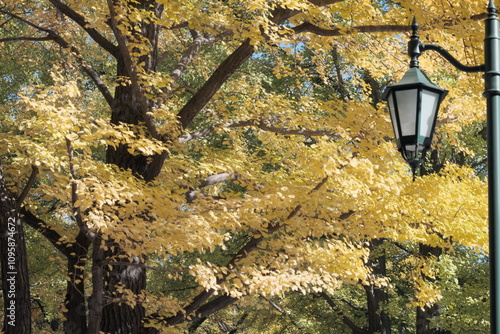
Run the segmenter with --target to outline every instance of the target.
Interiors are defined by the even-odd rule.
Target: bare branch
[[[8,19],[0,24],[0,28],[1,28],[13,19],[12,17]]]
[[[398,33],[410,31],[410,25],[373,25],[361,26],[349,28],[340,28],[328,29],[322,28],[308,22],[305,22],[291,29],[296,33],[300,33],[309,32],[322,36],[330,36],[330,37],[356,33],[365,33],[388,32],[398,32]]]
[[[335,138],[341,138],[340,134],[329,130],[319,130],[297,129],[290,129],[277,127],[270,124],[267,120],[251,119],[247,120],[237,121],[229,123],[215,125],[177,138],[179,143],[185,143],[205,136],[213,132],[218,128],[231,128],[252,127],[256,127],[262,130],[285,135],[298,135],[312,137],[325,136]]]
[[[174,83],[177,82],[182,75],[185,71],[188,65],[194,58],[198,53],[201,45],[205,45],[212,44],[220,40],[225,37],[230,36],[233,32],[229,31],[216,35],[218,36],[210,36],[205,34],[201,34],[193,30],[191,30],[193,37],[193,42],[184,53],[173,72],[172,73],[171,77]]]
[[[17,200],[17,204],[19,207],[26,197],[34,183],[39,172],[39,170],[37,166],[32,166],[32,172],[28,180],[28,181],[20,195],[18,196]]]
[[[50,36],[47,36],[43,37],[12,37],[4,38],[0,39],[0,42],[20,41],[47,41],[52,40],[54,39]]]
[[[16,14],[6,11],[0,8],[0,13],[7,15],[20,21],[38,30],[40,30],[48,33],[52,31],[51,30],[47,28],[44,28],[33,23]]]
[[[384,33],[388,32],[397,33],[402,33],[410,31],[410,25],[371,25],[352,27],[336,28],[330,29],[322,28],[308,22],[305,22],[291,29],[296,33],[310,32],[322,36],[328,36],[333,37],[347,34],[364,33]],[[462,21],[470,20],[475,21],[481,20],[486,18],[487,14],[479,14],[469,17],[471,18],[463,18]],[[456,24],[456,20],[452,22],[441,22],[446,26],[451,26]],[[313,0],[309,1],[313,3]],[[321,3],[321,0],[317,1]]]
[[[331,308],[331,309],[335,311],[339,317],[341,317],[343,322],[350,328],[352,329],[353,333],[360,334],[369,334],[369,332],[357,326],[346,316],[345,316],[343,312],[339,311],[337,306],[335,302],[329,295],[324,292],[319,293],[319,295],[324,299]]]
[[[271,300],[262,295],[259,296],[264,299],[266,301],[275,309],[281,314],[284,316],[289,318],[291,323],[296,327],[303,332],[305,332],[303,328],[297,323],[290,313],[282,309],[281,307]]]
[[[80,14],[75,11],[70,7],[65,4],[59,0],[49,0],[53,5],[57,9],[66,16],[72,20],[85,30],[92,39],[112,55],[116,57],[118,53],[118,48],[111,42],[107,39],[94,28],[91,28],[89,22]]]
[[[198,189],[199,189],[216,184],[228,181],[237,179],[238,175],[235,173],[220,173],[213,175],[209,176],[202,181],[201,181],[199,187],[198,185]],[[197,190],[192,190],[186,193],[186,199],[188,203],[191,203],[196,199],[198,192]]]

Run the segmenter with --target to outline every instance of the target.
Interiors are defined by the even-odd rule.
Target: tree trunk
[[[416,315],[416,334],[452,334],[449,331],[437,328],[430,329],[429,326],[432,318],[441,315],[441,307],[437,304],[433,304],[422,308],[417,308]],[[420,243],[419,248],[419,252],[420,256],[425,257],[429,257],[433,256],[438,257],[442,254],[442,248],[438,247],[434,247]],[[433,281],[433,279],[424,276],[424,279],[428,280]]]
[[[19,208],[16,197],[7,189],[2,169],[0,168],[0,257],[2,273],[2,288],[4,303],[4,321],[3,332],[6,334],[20,334],[31,333],[31,308],[29,279],[27,261],[27,254],[23,227],[21,223]]]
[[[387,293],[381,287],[372,284],[364,286],[367,297],[368,315],[368,333],[374,333],[391,334],[391,325],[389,316],[385,312],[380,310],[381,304],[387,303],[388,299]],[[373,275],[377,277],[387,277],[385,251],[382,250],[383,241],[379,239],[376,239],[371,241],[370,249],[372,254],[368,262],[368,265],[372,270]]]
[[[85,296],[85,267],[84,269],[90,243],[89,239],[81,232],[80,232],[67,257],[68,263],[68,278],[65,302],[66,312],[64,313],[65,317],[64,329],[66,334],[83,334],[87,333],[86,303]]]
[[[126,303],[104,302],[102,309],[100,330],[109,333],[150,333],[155,331],[144,327],[143,323],[145,314],[145,307],[139,302],[132,307]],[[112,109],[111,124],[118,124],[123,123],[131,125],[137,125],[146,121],[145,116],[152,106],[151,101],[146,101],[138,87],[133,83],[128,85],[119,85],[116,89]],[[109,146],[106,153],[106,162],[131,171],[138,177],[143,179],[147,182],[153,180],[159,173],[166,155],[145,156],[129,154],[127,145],[120,145],[116,147]],[[146,272],[144,268],[139,266],[118,266],[103,266],[103,291],[105,299],[119,297],[116,287],[121,286],[137,295],[146,288]],[[148,55],[141,56],[138,63],[143,65],[145,71],[155,71],[157,54],[158,28],[154,23],[142,22],[140,26],[140,35],[149,40],[151,49]],[[130,77],[132,68],[127,67],[127,59],[130,55],[124,54],[129,51],[122,48],[117,58],[117,77]],[[104,260],[113,260],[121,256],[130,257],[112,240],[108,240],[109,249],[104,253]],[[155,13],[159,17],[162,10],[161,6],[150,0],[142,0],[133,5],[149,10],[151,6],[155,6]],[[132,261],[136,264],[142,263],[141,259],[133,256]],[[139,33],[132,29],[132,34]],[[93,247],[98,247],[96,242]]]

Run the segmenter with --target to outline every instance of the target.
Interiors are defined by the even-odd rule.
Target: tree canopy
[[[486,1],[292,0],[121,0],[93,1],[55,0],[0,1],[0,109],[0,187],[3,312],[5,333],[27,333],[48,328],[65,333],[176,333],[217,327],[232,334],[252,327],[271,334],[284,328],[278,317],[267,327],[249,319],[270,316],[258,312],[268,306],[299,331],[349,333],[429,332],[433,327],[457,334],[474,328],[488,333],[487,238],[487,209],[484,164],[482,80],[479,75],[459,73],[436,55],[423,55],[419,63],[433,82],[451,91],[441,108],[433,154],[414,183],[395,147],[388,113],[380,95],[385,87],[401,77],[410,61],[404,52],[412,17],[419,19],[421,40],[443,46],[464,64],[481,64]],[[297,310],[297,300],[309,311]]]

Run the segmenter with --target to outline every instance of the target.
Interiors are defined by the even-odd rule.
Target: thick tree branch
[[[24,222],[39,232],[59,251],[65,256],[68,257],[70,253],[70,247],[68,247],[68,243],[64,241],[62,237],[58,232],[53,229],[42,220],[37,217],[25,208],[24,207],[20,209],[20,211]]]
[[[37,176],[39,172],[38,167],[34,166],[32,166],[32,171],[27,183],[24,188],[20,195],[18,196],[17,201],[17,205],[20,206],[28,194],[35,181]]]
[[[65,4],[59,0],[49,0],[53,5],[57,9],[66,16],[72,20],[85,30],[92,39],[112,55],[116,57],[118,54],[118,49],[112,42],[107,39],[94,28],[92,28],[87,20],[80,14],[75,11],[70,7]]]
[[[220,88],[229,78],[255,51],[250,39],[246,39],[231,55],[224,60],[205,83],[184,106],[177,115],[182,129],[185,129],[211,99]],[[271,21],[275,24],[281,24],[290,17],[298,13],[298,11],[279,7],[273,11]]]
[[[174,84],[176,83],[185,71],[188,65],[194,58],[198,53],[201,46],[215,43],[223,38],[232,34],[232,32],[228,31],[220,34],[216,36],[211,36],[207,35],[191,30],[193,38],[193,42],[184,53],[180,59],[171,75]],[[164,58],[163,54],[160,58]]]
[[[104,303],[104,268],[103,261],[105,257],[104,250],[101,246],[99,238],[96,238],[93,243],[92,264],[92,293],[89,304],[89,317],[88,334],[96,334],[101,333],[101,321],[103,316],[102,311]]]
[[[178,115],[181,127],[185,129],[211,99],[219,89],[229,78],[253,53],[254,49],[250,42],[250,39],[246,39],[228,58],[226,58],[205,83],[184,106],[179,112]]]
[[[214,313],[219,311],[232,304],[239,300],[238,298],[233,297],[225,295],[222,295],[211,301],[203,305],[197,310],[197,314],[198,318],[201,318],[206,317]]]
[[[319,130],[297,129],[292,129],[282,128],[271,125],[268,121],[259,119],[251,119],[247,120],[237,121],[224,124],[219,124],[188,134],[182,136],[178,138],[178,143],[185,143],[205,136],[216,131],[217,128],[232,128],[251,127],[255,127],[265,131],[286,135],[298,135],[312,137],[325,136],[333,138],[341,138],[341,135],[335,132],[328,130]]]
[[[347,34],[360,33],[366,33],[389,32],[396,32],[400,33],[410,31],[410,25],[373,25],[361,26],[349,28],[340,28],[328,29],[322,28],[308,22],[305,22],[291,29],[296,33],[301,33],[310,32],[322,36],[331,36],[329,37],[339,36]]]

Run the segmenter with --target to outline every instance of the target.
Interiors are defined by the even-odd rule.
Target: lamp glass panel
[[[406,151],[411,152],[415,152],[417,147],[417,145],[406,145],[405,147]]]
[[[391,93],[389,96],[388,102],[390,114],[391,119],[395,136],[396,139],[399,140],[399,128],[397,120],[395,113],[397,112],[395,110],[394,97],[395,99],[394,94]]]
[[[426,90],[422,90],[422,94],[421,111],[421,115],[419,135],[429,138],[431,137],[431,133],[438,106],[439,99],[439,95],[438,93]]]
[[[417,88],[412,89],[402,90],[395,91],[395,97],[397,102],[402,136],[411,136],[416,134],[416,118],[417,100],[419,93]]]

